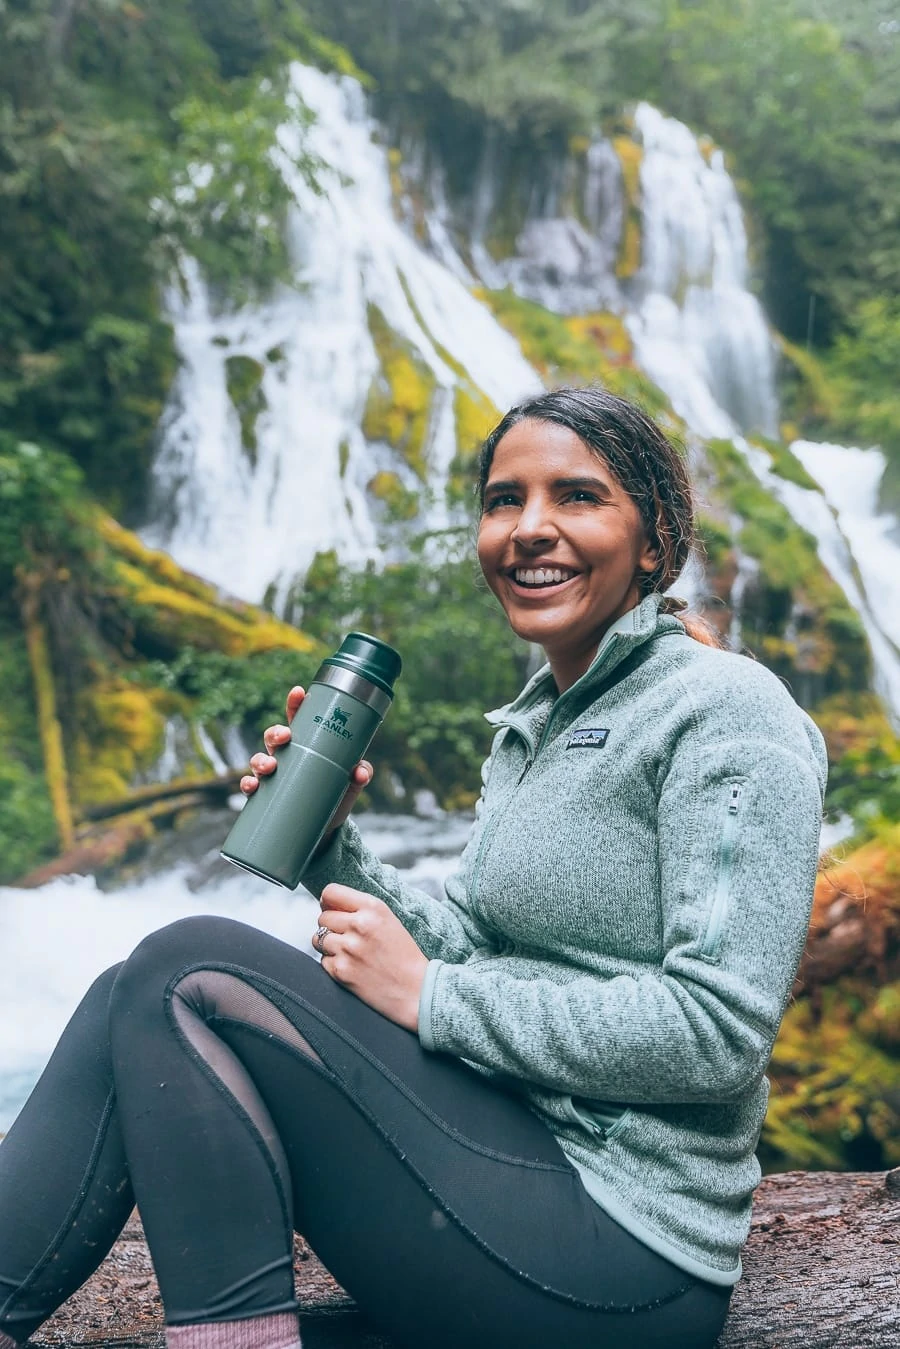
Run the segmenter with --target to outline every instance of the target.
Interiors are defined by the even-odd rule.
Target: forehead
[[[511,428],[496,447],[492,461],[488,481],[516,479],[533,476],[586,476],[599,477],[610,483],[615,481],[608,465],[597,453],[591,450],[571,429],[552,423],[535,420],[525,420]]]

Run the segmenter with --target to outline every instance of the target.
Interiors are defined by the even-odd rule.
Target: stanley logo
[[[343,709],[338,705],[332,711],[330,717],[326,719],[319,715],[314,716],[315,723],[321,725],[323,729],[347,741],[353,738],[352,731],[347,729],[347,724],[352,713]]]

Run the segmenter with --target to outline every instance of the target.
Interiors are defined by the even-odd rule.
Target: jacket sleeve
[[[334,882],[367,892],[383,900],[404,925],[425,955],[449,964],[465,961],[475,949],[485,945],[489,939],[469,911],[465,886],[462,879],[470,852],[478,848],[482,828],[480,799],[476,806],[475,823],[462,857],[459,870],[446,880],[442,897],[438,898],[403,881],[395,868],[382,863],[364,843],[356,824],[350,819],[337,832],[334,842],[302,879],[303,885],[318,899],[327,884]],[[486,786],[490,763],[488,759],[482,769],[482,783]]]
[[[456,1054],[497,1072],[582,1098],[628,1103],[724,1101],[740,1096],[763,1075],[803,949],[816,873],[824,775],[821,736],[792,704],[792,716],[759,721],[757,736],[724,730],[721,718],[706,721],[700,711],[677,744],[659,788],[658,823],[662,948],[658,965],[608,977],[547,963],[547,976],[535,977],[534,962],[510,957],[457,966],[431,962],[420,1002],[419,1033],[425,1048]],[[792,734],[779,735],[780,719]],[[737,717],[741,729],[755,720]]]

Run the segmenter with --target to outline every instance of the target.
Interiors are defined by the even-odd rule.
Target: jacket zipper
[[[728,800],[720,840],[715,891],[704,938],[699,953],[701,958],[714,963],[719,958],[722,933],[731,895],[731,881],[733,857],[743,786],[742,781],[733,781],[728,784]]]

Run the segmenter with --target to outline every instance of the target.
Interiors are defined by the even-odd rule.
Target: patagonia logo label
[[[565,748],[582,747],[602,748],[606,744],[610,731],[605,728],[592,728],[588,729],[580,729],[573,732]]]

